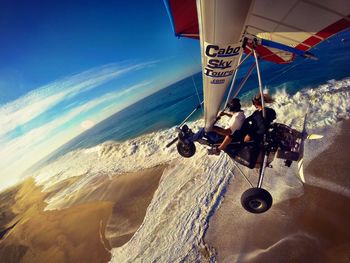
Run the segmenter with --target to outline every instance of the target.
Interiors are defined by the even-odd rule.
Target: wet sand
[[[304,171],[308,182],[304,187],[304,195],[276,204],[266,213],[258,215],[249,214],[242,209],[239,202],[242,190],[247,187],[243,179],[237,176],[230,185],[222,206],[212,219],[209,226],[205,240],[208,245],[215,248],[217,255],[218,262],[335,262],[350,262],[350,192],[350,121],[343,121],[341,132],[331,146],[311,161]]]
[[[47,192],[43,192],[41,187],[35,185],[33,179],[29,179],[18,185],[0,194],[0,232],[2,237],[0,241],[0,261],[8,263],[15,262],[107,262],[112,258],[109,251],[113,247],[121,246],[129,240],[142,222],[148,206],[156,189],[165,166],[161,166],[135,173],[130,173],[110,178],[102,177],[92,186],[86,187],[73,196],[69,206],[58,210],[44,211],[46,204],[44,200],[70,184],[79,183],[79,177],[71,178],[53,187]]]

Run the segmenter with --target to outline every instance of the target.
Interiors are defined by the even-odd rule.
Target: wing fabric
[[[252,4],[245,27],[245,33],[264,39],[283,44],[303,51],[307,51],[318,44],[332,36],[346,29],[350,28],[350,1],[348,0],[275,0],[255,0]],[[196,6],[196,0],[164,0],[168,8],[176,36],[183,37],[199,38],[198,20]],[[284,51],[277,48],[267,47],[263,45],[259,45],[257,51],[262,59],[277,63],[287,63],[292,62],[295,56],[292,52]]]
[[[199,39],[199,31],[197,14],[196,1],[194,0],[164,0],[165,5],[167,9],[169,16],[171,19],[172,24],[175,35],[179,37],[187,37],[192,38]]]
[[[197,0],[197,9],[200,33],[200,38],[203,78],[204,110],[205,129],[209,132],[216,121],[218,112],[226,91],[231,81],[240,56],[243,51],[240,41],[244,24],[251,4],[248,0],[243,1],[221,0]]]
[[[313,47],[337,33],[350,27],[350,1],[348,0],[287,0],[283,1],[275,0],[256,0],[253,5],[246,24],[245,32],[249,35],[279,43],[304,51],[308,51]],[[290,52],[282,51],[278,49],[264,46],[260,46],[257,50],[261,58],[277,63],[288,63],[292,61],[295,55]]]

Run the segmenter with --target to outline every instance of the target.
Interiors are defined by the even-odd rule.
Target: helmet
[[[230,111],[233,112],[237,112],[241,110],[241,108],[240,99],[236,98],[234,98],[227,104],[229,105],[227,105]]]
[[[261,98],[261,94],[259,93],[253,97],[252,102],[254,105],[258,105],[260,106],[262,105]],[[270,103],[274,102],[273,98],[268,94],[264,93],[266,94],[263,94],[264,102],[266,103]]]

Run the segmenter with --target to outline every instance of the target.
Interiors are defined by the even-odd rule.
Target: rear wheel
[[[252,213],[262,213],[267,211],[272,206],[272,202],[273,202],[271,194],[266,190],[262,188],[250,188],[243,193],[241,197],[241,203],[244,208],[248,211]]]
[[[179,141],[177,144],[177,149],[179,154],[184,157],[186,158],[190,158],[191,157],[195,154],[196,150],[195,144],[193,142],[187,143],[186,143]]]

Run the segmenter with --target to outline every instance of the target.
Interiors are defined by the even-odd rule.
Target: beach
[[[9,189],[0,194],[1,205],[0,226],[0,257],[7,262],[110,262],[112,249],[121,247],[129,241],[142,224],[147,210],[158,187],[162,174],[164,182],[175,179],[171,169],[183,169],[174,163],[164,177],[164,171],[167,165],[162,165],[136,172],[132,172],[109,176],[102,175],[92,180],[85,186],[67,196],[59,195],[55,202],[55,195],[65,189],[84,181],[85,174],[69,178],[44,189],[30,178],[20,184]],[[348,262],[350,258],[350,232],[346,226],[350,218],[349,196],[349,170],[347,165],[350,155],[349,147],[350,121],[343,121],[340,129],[332,144],[306,164],[305,171],[306,185],[296,184],[290,189],[297,188],[297,194],[291,198],[277,198],[271,209],[266,213],[258,215],[251,214],[242,209],[239,201],[241,194],[248,186],[244,178],[236,174],[223,192],[223,200],[219,208],[210,218],[203,242],[215,253],[217,262],[266,262],[278,260],[278,262]],[[165,191],[158,193],[158,197],[169,192],[171,188]],[[186,172],[183,179],[192,181]],[[176,210],[170,209],[169,214],[178,214]],[[209,175],[203,174],[200,178],[205,179]],[[175,191],[178,198],[182,195]],[[286,180],[281,174],[280,180]],[[169,181],[169,187],[175,185]],[[154,238],[159,234],[153,232]],[[188,201],[181,206],[189,205]],[[313,142],[316,148],[318,142]],[[49,205],[45,201],[50,200]],[[274,199],[277,194],[273,193]]]
[[[70,202],[60,209],[50,210],[45,210],[47,204],[45,200],[60,190],[78,181],[79,177],[69,179],[44,191],[30,178],[20,184],[9,189],[0,194],[1,205],[0,230],[0,257],[2,262],[107,262],[111,259],[110,249],[122,245],[127,242],[142,223],[147,208],[157,187],[165,165],[137,172],[124,174],[111,177],[102,177],[92,186],[83,188],[71,198]]]
[[[62,180],[44,189],[31,178],[7,190],[0,194],[0,258],[6,262],[106,262],[139,257],[148,258],[144,251],[151,253],[151,258],[165,248],[170,249],[163,242],[157,243],[164,236],[167,242],[174,239],[174,247],[181,250],[188,249],[178,238],[204,237],[204,243],[190,244],[190,248],[198,246],[202,259],[209,260],[214,251],[217,262],[287,262],[350,262],[350,232],[347,227],[350,216],[349,197],[349,170],[346,162],[350,159],[350,121],[343,121],[334,139],[324,138],[331,144],[306,163],[305,172],[306,184],[302,185],[297,177],[293,176],[291,182],[287,174],[278,175],[278,180],[287,186],[281,192],[271,191],[275,202],[267,213],[257,215],[248,213],[242,208],[239,200],[243,191],[249,187],[245,179],[236,172],[228,179],[225,166],[231,162],[218,166],[219,171],[214,169],[212,174],[200,169],[196,172],[193,168],[202,165],[190,159],[185,163],[180,160],[135,172],[97,176],[83,184],[88,177],[84,174]],[[270,176],[271,170],[263,184],[269,189],[275,175]],[[129,254],[128,249],[135,250],[135,244],[142,247],[136,256]],[[220,160],[216,157],[202,160],[203,162]],[[196,196],[201,191],[212,198]],[[77,189],[63,196],[65,189]],[[284,191],[290,192],[293,194],[285,198]],[[319,148],[318,142],[314,141],[312,147]],[[203,221],[208,223],[208,228],[202,228]],[[156,242],[151,246],[146,242],[150,240]],[[115,258],[111,256],[116,250],[118,254]],[[179,235],[173,227],[179,227]],[[312,148],[305,152],[311,154]],[[219,175],[220,181],[214,178]]]
[[[338,262],[350,262],[350,231],[348,225],[350,218],[350,197],[349,193],[350,183],[350,169],[348,163],[350,159],[350,121],[342,121],[340,132],[329,147],[309,162],[304,171],[306,183],[303,187],[303,193],[299,196],[274,204],[267,213],[256,215],[248,213],[241,208],[239,202],[241,194],[241,189],[247,188],[247,183],[240,176],[236,176],[229,186],[222,205],[210,222],[208,231],[205,240],[208,245],[216,250],[217,262]]]
[[[302,185],[297,177],[293,175],[291,180],[285,173],[278,176],[279,183],[287,184],[285,191],[294,193],[282,199],[283,193],[271,191],[275,202],[267,213],[258,215],[250,214],[243,209],[239,201],[242,193],[248,186],[244,178],[235,172],[226,190],[224,181],[223,189],[214,194],[213,207],[222,198],[222,203],[212,216],[200,205],[204,218],[208,218],[208,228],[204,235],[205,248],[200,244],[200,250],[210,254],[202,257],[208,260],[213,250],[218,262],[291,262],[349,262],[349,243],[350,231],[345,227],[349,220],[348,169],[346,164],[349,159],[349,149],[350,121],[343,121],[339,126],[335,139],[324,138],[332,144],[323,147],[320,154],[316,154],[306,163],[305,172],[306,184]],[[190,163],[184,165],[174,161],[170,166],[162,165],[141,172],[127,173],[112,177],[100,176],[89,182],[88,187],[84,187],[64,198],[60,194],[58,200],[51,202],[50,211],[43,211],[45,204],[36,208],[40,211],[37,221],[29,220],[27,224],[34,228],[40,223],[42,231],[33,231],[25,242],[21,239],[10,239],[24,234],[18,224],[5,235],[6,244],[21,246],[22,262],[45,262],[40,260],[50,257],[51,262],[75,262],[82,259],[86,262],[108,262],[111,258],[111,251],[124,245],[132,250],[139,242],[144,247],[148,247],[147,240],[156,240],[162,237],[160,226],[171,233],[167,238],[175,238],[173,227],[178,221],[167,223],[172,217],[177,218],[187,213],[185,207],[192,207],[191,202],[195,195],[189,194],[189,190],[203,185],[205,193],[213,195],[206,180],[213,177],[206,172],[197,175],[195,180],[189,175],[189,171],[194,172]],[[83,176],[68,179],[47,189],[46,198],[52,198],[55,192],[84,180]],[[39,246],[33,245],[39,237],[53,250],[44,250]],[[270,169],[264,184],[268,189],[274,181],[270,182],[274,177]],[[149,249],[153,257],[161,250],[160,245],[152,244]],[[112,262],[135,257],[130,254],[119,255]],[[306,154],[319,146],[321,142],[314,141]],[[151,210],[146,223],[141,226],[150,204]],[[32,196],[37,204],[42,192],[38,190],[38,194]],[[72,240],[79,240],[81,251]],[[139,257],[148,258],[141,249]],[[159,181],[162,176],[162,186],[157,190]],[[175,242],[183,250],[183,242]],[[62,241],[58,242],[56,236],[63,236]],[[187,200],[179,206],[179,199]],[[184,234],[186,227],[179,226]],[[197,218],[190,225],[202,220]],[[11,227],[15,220],[5,226]],[[184,191],[186,184],[191,188]],[[5,248],[6,254],[12,248]],[[36,258],[29,251],[35,251]],[[68,224],[61,226],[62,220]],[[28,186],[23,192],[29,192]],[[181,174],[173,171],[182,170]],[[277,166],[272,170],[279,171]],[[157,208],[162,212],[158,215]],[[21,201],[22,206],[27,203]],[[49,220],[50,224],[43,223]],[[220,172],[225,179],[225,174]]]

